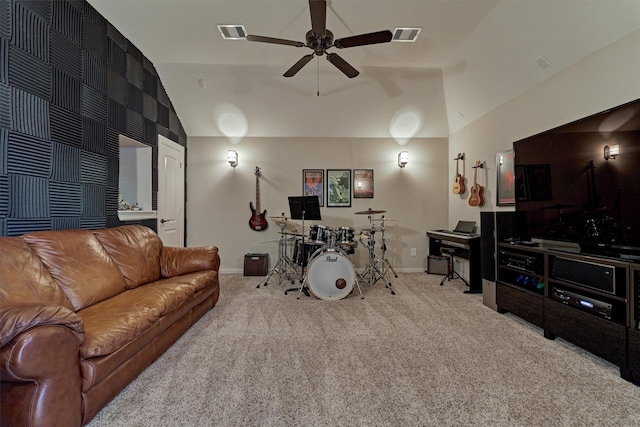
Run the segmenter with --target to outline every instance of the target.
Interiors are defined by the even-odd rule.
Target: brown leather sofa
[[[217,247],[184,248],[164,247],[158,235],[146,226],[129,225],[93,231],[75,230],[33,232],[19,237],[0,237],[0,426],[80,426],[85,424],[119,392],[167,349],[218,301],[219,293],[218,273],[220,262]]]

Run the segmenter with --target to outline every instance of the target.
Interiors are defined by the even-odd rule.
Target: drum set
[[[385,237],[385,221],[393,221],[373,216],[387,211],[371,209],[355,213],[359,215],[368,215],[369,227],[361,230],[357,241],[355,228],[349,227],[330,227],[323,225],[310,225],[308,235],[299,232],[299,225],[284,215],[270,218],[280,227],[278,246],[278,260],[267,276],[263,286],[267,286],[269,279],[277,273],[280,285],[285,279],[293,284],[299,278],[300,286],[285,290],[285,295],[292,291],[297,291],[297,299],[303,294],[310,296],[309,292],[319,299],[328,300],[338,300],[346,297],[357,287],[360,297],[364,299],[360,283],[372,285],[381,279],[395,296],[391,283],[385,278],[391,272],[398,277],[390,263],[385,257],[386,248]],[[369,254],[367,264],[361,272],[357,272],[348,256],[353,254],[359,245],[368,250]],[[381,235],[381,255],[375,252],[377,234]],[[288,255],[293,244],[292,256]]]

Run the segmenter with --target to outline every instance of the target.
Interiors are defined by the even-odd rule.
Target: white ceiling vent
[[[245,39],[247,34],[244,25],[222,25],[218,24],[217,27],[221,34],[223,39],[234,40]]]
[[[393,33],[392,42],[415,42],[423,28],[401,27],[396,27]]]

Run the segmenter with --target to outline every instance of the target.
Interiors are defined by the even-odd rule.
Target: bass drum
[[[307,278],[309,289],[313,295],[320,299],[329,300],[338,300],[343,298],[350,294],[353,288],[355,281],[355,270],[350,260],[344,255],[337,251],[329,250],[318,254],[309,264]]]

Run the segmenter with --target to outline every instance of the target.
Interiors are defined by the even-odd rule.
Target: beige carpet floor
[[[560,339],[552,341],[544,338],[541,330],[512,315],[502,315],[483,305],[481,295],[464,294],[465,285],[458,280],[439,286],[440,276],[417,273],[402,273],[391,281],[397,294],[393,297],[381,282],[363,287],[364,300],[356,292],[339,301],[327,301],[304,296],[298,301],[295,294],[285,295],[275,276],[267,287],[255,288],[264,278],[229,274],[221,274],[221,296],[217,306],[188,331],[174,346],[135,380],[93,419],[89,427],[116,426],[629,426],[640,425],[640,388],[621,379],[618,368]]]

